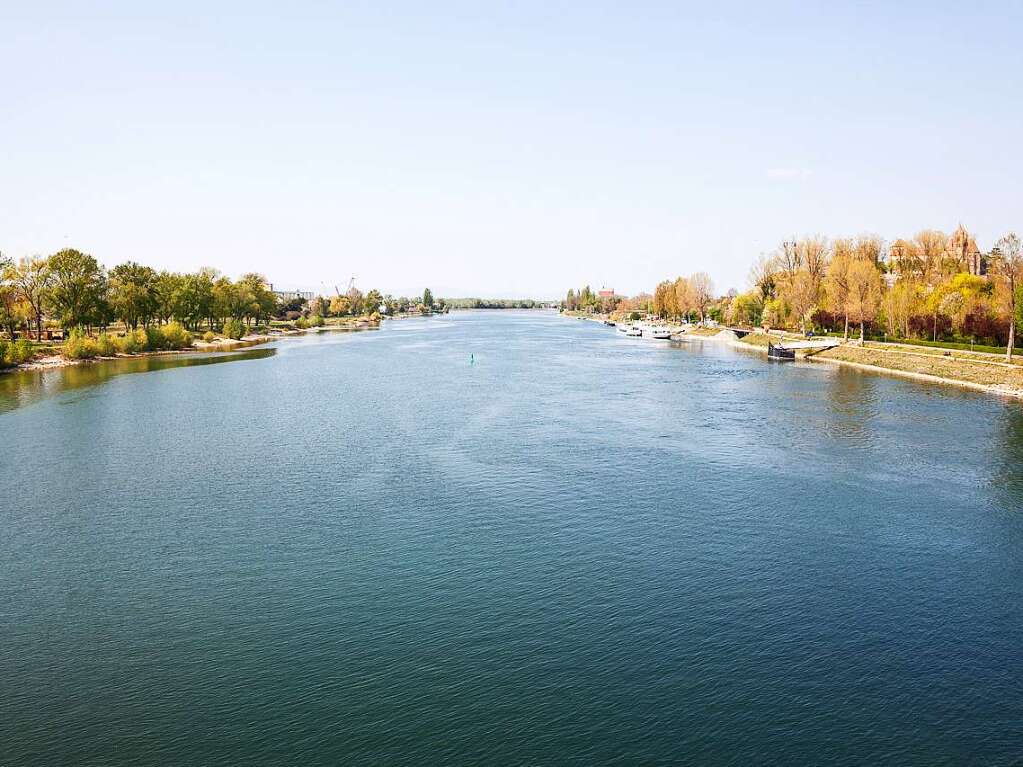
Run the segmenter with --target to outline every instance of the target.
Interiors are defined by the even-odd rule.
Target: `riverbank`
[[[823,362],[926,382],[955,386],[997,395],[1023,399],[1023,363],[1014,362],[1008,363],[998,356],[977,352],[961,352],[909,345],[868,342],[861,346],[858,342],[848,342],[831,349],[800,354],[801,359],[817,362]],[[734,345],[765,352],[769,342],[777,343],[786,337],[757,332],[736,340],[733,334],[726,332],[717,335]]]
[[[48,370],[127,359],[216,352],[231,352],[246,348],[254,347],[289,337],[321,332],[370,330],[379,327],[379,323],[361,319],[333,321],[324,325],[306,329],[279,328],[267,333],[245,335],[239,340],[220,338],[208,342],[196,337],[191,346],[184,349],[144,351],[133,353],[121,353],[111,356],[97,356],[85,359],[71,359],[58,353],[40,355],[25,363],[0,369],[0,375],[11,372],[31,370]]]
[[[110,356],[98,356],[86,359],[71,359],[59,354],[41,356],[23,364],[0,370],[0,374],[22,370],[47,370],[128,359],[169,356],[213,352],[229,352],[256,346],[276,340],[285,334],[274,336],[258,336],[244,337],[237,341],[226,341],[210,342],[196,341],[191,347],[175,350],[161,350],[132,353],[120,353]],[[287,333],[293,335],[302,331]]]

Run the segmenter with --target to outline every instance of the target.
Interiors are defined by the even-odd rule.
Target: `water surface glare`
[[[992,397],[815,364],[767,364],[761,356],[710,343],[669,344],[631,339],[602,326],[538,312],[467,312],[387,324],[379,333],[327,334],[283,341],[268,355],[62,384],[23,379],[0,386],[0,759],[2,765],[791,764],[1010,765],[1023,760],[1023,406]]]

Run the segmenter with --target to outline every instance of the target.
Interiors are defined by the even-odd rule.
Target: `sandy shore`
[[[50,354],[16,366],[0,370],[0,374],[22,370],[47,370],[121,359],[155,356],[213,352],[228,352],[256,346],[289,337],[336,330],[364,330],[379,327],[379,323],[359,319],[336,323],[305,329],[282,329],[269,334],[247,335],[236,341],[227,339],[219,338],[212,342],[204,342],[200,337],[195,339],[192,346],[186,349],[139,352],[134,354],[118,354],[114,356],[99,356],[88,359],[69,359],[57,354]]]
[[[280,338],[285,335],[296,335],[305,331],[286,331],[276,335],[245,336],[237,342],[220,339],[210,344],[200,340],[195,341],[192,347],[178,350],[164,350],[140,352],[132,354],[119,354],[112,356],[99,356],[88,359],[69,359],[57,353],[36,358],[28,362],[0,371],[0,373],[22,370],[48,370],[122,359],[214,352],[227,352],[260,345]]]

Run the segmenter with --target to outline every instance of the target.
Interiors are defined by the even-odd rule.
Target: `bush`
[[[105,357],[115,356],[117,352],[117,348],[113,339],[107,333],[101,333],[96,342],[98,354]]]
[[[9,352],[11,361],[18,364],[30,361],[35,355],[35,350],[31,341],[24,338],[12,343]]]
[[[89,337],[82,331],[76,328],[72,330],[64,344],[62,352],[66,358],[75,360],[90,359],[96,357],[99,352],[97,342],[93,339]]]
[[[234,318],[229,318],[224,323],[222,332],[225,337],[234,340],[239,340],[245,335],[245,329],[243,324],[238,320]]]
[[[308,325],[311,327],[320,327],[324,325],[323,317],[317,314],[313,314],[308,319]]]
[[[35,355],[35,350],[31,342],[27,339],[21,339],[16,341],[6,342],[0,341],[0,367],[17,365],[30,361]]]
[[[153,327],[146,328],[142,331],[145,339],[143,346],[146,351],[155,351],[163,349],[165,344],[164,338],[161,328]]]
[[[203,336],[204,342],[209,343],[214,342],[216,338],[215,334],[211,331],[207,331]]]
[[[191,347],[193,343],[193,337],[179,322],[171,322],[162,328],[162,344],[161,348],[169,350],[177,350]]]
[[[295,328],[300,330],[304,330],[310,327],[309,321],[304,318],[298,318],[295,322]]]
[[[135,331],[128,331],[125,336],[115,339],[115,344],[117,348],[121,353],[130,354],[134,354],[144,350],[146,348],[147,336],[144,330],[140,329]]]

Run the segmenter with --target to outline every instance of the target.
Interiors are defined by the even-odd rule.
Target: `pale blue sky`
[[[111,266],[128,258],[180,270],[211,264],[232,275],[258,269],[278,285],[319,288],[357,275],[360,286],[411,294],[428,285],[439,295],[554,296],[585,282],[629,292],[651,289],[658,279],[705,269],[721,289],[744,286],[749,262],[790,234],[875,232],[891,240],[929,226],[949,230],[962,220],[985,248],[1008,229],[1022,229],[1023,15],[1021,3],[603,3],[355,3],[291,2],[58,3],[0,1],[0,247],[14,257],[74,245]]]

